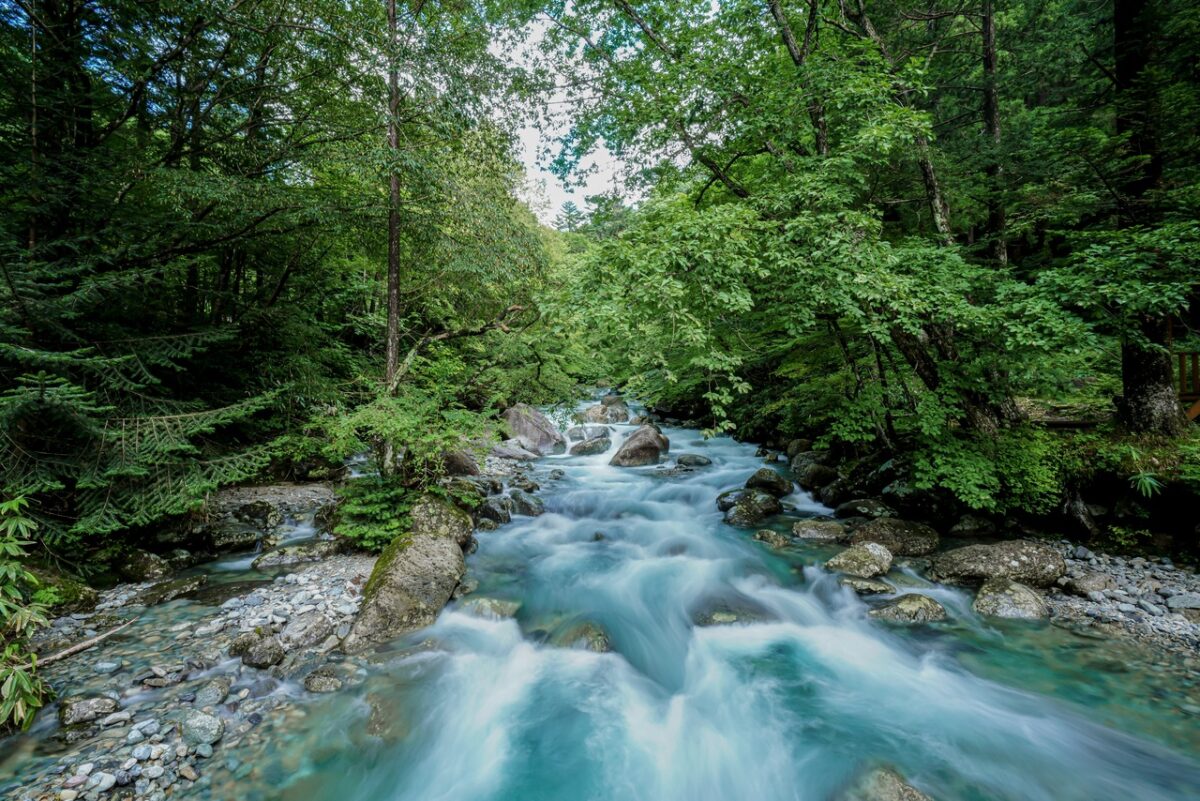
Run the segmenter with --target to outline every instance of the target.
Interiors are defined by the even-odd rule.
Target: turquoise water
[[[883,761],[894,765],[914,783],[941,801],[1082,801],[1200,799],[1200,726],[1182,708],[1197,701],[1193,675],[1129,646],[1087,638],[1044,624],[1003,624],[974,617],[966,592],[907,579],[946,604],[952,621],[932,628],[894,629],[866,618],[867,604],[814,566],[833,551],[800,546],[780,555],[723,524],[713,499],[762,465],[751,447],[726,439],[702,440],[694,430],[666,429],[674,452],[701,452],[715,461],[711,467],[667,478],[654,468],[609,468],[608,455],[554,458],[540,465],[565,470],[564,480],[543,482],[547,513],[479,535],[479,548],[467,561],[480,595],[520,603],[513,619],[485,618],[452,605],[434,625],[384,652],[358,688],[306,704],[272,732],[271,750],[240,771],[235,785],[241,798],[497,801],[831,799],[861,771]],[[601,627],[612,645],[608,654],[555,644],[574,640],[583,623]],[[799,492],[787,500],[800,517],[823,510]]]

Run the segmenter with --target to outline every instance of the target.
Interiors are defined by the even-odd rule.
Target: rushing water
[[[1200,733],[1166,686],[1134,661],[1138,653],[1040,624],[1001,624],[976,618],[963,591],[930,585],[913,574],[895,576],[907,590],[932,593],[947,606],[953,620],[939,626],[896,630],[866,618],[867,604],[815,566],[833,550],[812,546],[777,555],[723,522],[713,499],[762,465],[751,447],[722,438],[705,441],[692,430],[666,429],[674,452],[704,453],[714,465],[681,475],[607,466],[611,454],[550,460],[566,477],[543,485],[547,513],[479,535],[479,550],[467,560],[481,596],[519,603],[514,619],[473,615],[469,598],[444,612],[437,623],[386,653],[358,691],[324,700],[291,724],[273,759],[251,774],[271,783],[263,796],[302,799],[520,800],[643,799],[658,801],[829,799],[865,768],[888,762],[937,799],[1077,801],[1200,798]],[[569,644],[587,622],[606,631],[613,651],[601,654]],[[794,516],[821,512],[811,497],[790,497]]]

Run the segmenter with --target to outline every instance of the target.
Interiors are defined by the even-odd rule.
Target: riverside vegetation
[[[829,626],[837,609],[885,625],[919,622],[986,651],[968,621],[1044,617],[1089,633],[1126,634],[1175,660],[1178,693],[1195,686],[1200,432],[1180,403],[1176,353],[1200,352],[1199,9],[1181,0],[973,4],[838,0],[411,2],[24,0],[1,7],[0,92],[0,726],[46,737],[54,697],[133,670],[135,679],[56,706],[66,740],[158,749],[150,761],[112,752],[117,768],[26,762],[46,797],[210,791],[198,765],[230,725],[229,743],[286,701],[238,673],[247,695],[199,704],[191,684],[226,662],[319,688],[386,686],[365,655],[431,623],[451,647],[472,651],[471,623],[438,614],[449,600],[491,622],[517,619],[534,641],[612,653],[665,689],[687,686],[686,641],[706,668],[725,670],[712,624]],[[548,576],[524,571],[597,520],[592,548],[647,547],[647,532],[577,486],[590,480],[598,493],[633,490],[629,515],[655,517],[646,504],[716,516],[677,544],[706,579],[664,578],[677,624],[662,631],[631,602],[652,597],[648,577],[621,574],[633,595],[602,609],[555,592]],[[554,171],[572,181],[602,147],[626,168],[623,190],[564,205],[550,228],[528,208],[516,132],[532,119],[555,137]],[[906,766],[946,797],[1039,797],[1055,774],[1001,788],[999,766],[959,754],[960,772],[928,755]],[[715,761],[709,779],[653,776],[664,797],[745,796],[734,765]],[[510,791],[560,797],[558,777],[532,772],[522,780],[472,774],[469,798]],[[122,649],[166,626],[185,626],[188,642],[144,665]],[[1194,749],[1156,758],[1165,799],[1195,776]],[[569,682],[565,664],[532,656],[503,628],[487,629],[490,646]],[[1126,699],[1116,721],[1152,738],[1177,725]],[[1079,797],[1149,792],[1136,772],[1077,784]],[[848,757],[803,780],[831,794],[862,767]],[[131,685],[171,708],[137,721],[122,708]],[[403,787],[436,768],[440,756],[405,750]],[[766,771],[754,795],[775,799],[802,776]],[[885,772],[851,793],[919,792]],[[802,587],[809,614],[750,580]],[[782,730],[791,701],[753,696]],[[477,692],[486,678],[455,658],[447,669]],[[312,793],[346,790],[311,764]],[[470,731],[449,727],[437,743],[458,749]],[[637,567],[625,551],[584,565]],[[736,754],[758,742],[731,720]],[[702,431],[714,450],[669,442]],[[650,704],[620,671],[622,697]],[[656,635],[666,644],[656,657],[634,645]],[[477,554],[474,533],[506,527]],[[981,585],[972,602],[941,585]],[[1004,683],[1012,666],[972,666]],[[762,445],[751,466],[732,441]],[[1185,696],[1170,713],[1195,716],[1196,700]],[[599,383],[623,391],[583,403]],[[511,540],[542,519],[528,548]],[[1063,672],[1079,668],[1054,639]],[[596,777],[596,793],[625,797]],[[1080,668],[1078,686],[1104,679]]]

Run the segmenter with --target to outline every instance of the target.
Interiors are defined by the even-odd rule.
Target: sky
[[[544,152],[548,143],[546,136],[530,124],[519,131],[520,157],[527,173],[527,182],[522,198],[544,224],[552,224],[566,200],[573,201],[581,210],[586,208],[585,197],[610,191],[621,184],[621,166],[606,150],[602,150],[583,162],[582,167],[591,170],[586,175],[581,186],[575,186],[576,180],[569,186],[564,186],[563,182],[548,170],[551,155]]]

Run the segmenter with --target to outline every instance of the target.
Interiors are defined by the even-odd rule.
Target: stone
[[[934,622],[946,619],[946,611],[942,605],[932,598],[925,595],[912,593],[903,595],[867,613],[871,617],[892,622],[909,624]]]
[[[93,671],[99,674],[110,674],[119,670],[121,666],[119,662],[104,661],[93,663]]]
[[[479,465],[474,455],[470,451],[463,449],[447,450],[442,455],[442,462],[445,475],[454,477],[465,476],[478,476],[481,472]]]
[[[230,677],[223,676],[212,679],[199,688],[195,694],[194,705],[201,708],[215,706],[222,704],[228,695],[231,685]]]
[[[1145,599],[1138,599],[1138,606],[1144,611],[1152,616],[1157,617],[1165,614],[1163,608]]]
[[[1025,540],[1011,540],[999,543],[970,545],[950,550],[933,557],[930,576],[934,580],[953,583],[978,583],[990,578],[1008,578],[1036,587],[1047,587],[1066,573],[1065,561],[1056,549],[1044,544]]]
[[[1011,619],[1041,619],[1050,617],[1049,607],[1038,592],[1027,586],[1004,577],[997,577],[986,580],[979,590],[973,603],[973,608],[979,615]]]
[[[885,546],[873,542],[853,545],[830,559],[825,565],[826,569],[861,578],[873,578],[887,573],[891,568],[892,555]]]
[[[284,649],[277,637],[270,636],[256,638],[241,654],[241,661],[247,666],[261,669],[265,669],[280,663],[285,655]]]
[[[539,455],[562,453],[566,451],[566,441],[553,422],[540,411],[524,403],[518,403],[508,409],[501,415],[511,436],[521,447],[530,452]]]
[[[117,711],[119,707],[117,700],[103,696],[83,697],[68,698],[61,701],[58,711],[59,720],[62,725],[67,726],[94,721]]]
[[[684,453],[676,456],[675,461],[676,465],[686,467],[704,467],[712,464],[712,460],[705,456],[698,454]]]
[[[978,516],[967,514],[960,518],[949,530],[948,534],[955,537],[981,538],[994,536],[998,530],[996,525],[992,520]]]
[[[894,517],[895,513],[889,506],[881,501],[870,499],[848,500],[836,507],[835,516],[839,518],[859,517],[872,518]]]
[[[520,607],[520,603],[515,601],[485,597],[472,597],[461,605],[461,609],[476,616],[491,619],[505,619],[514,617]]]
[[[518,515],[530,517],[539,516],[545,512],[544,502],[539,498],[521,489],[515,489],[510,492],[510,497],[512,505],[512,512]]]
[[[896,588],[888,582],[880,579],[872,578],[863,578],[851,576],[843,576],[839,583],[860,595],[879,594],[889,594],[895,592]]]
[[[607,452],[612,447],[612,439],[604,435],[604,437],[594,438],[588,439],[577,443],[572,446],[569,451],[570,455],[577,456],[584,456],[595,455]]]
[[[313,541],[290,546],[285,546],[269,551],[258,557],[252,562],[251,567],[258,570],[304,563],[321,561],[347,551],[350,543],[340,537]]]
[[[521,445],[521,443],[514,439],[510,439],[492,447],[490,452],[492,456],[503,459],[509,459],[519,461],[532,461],[540,458],[538,454],[528,450]]]
[[[1175,610],[1200,609],[1200,593],[1194,592],[1183,592],[1172,595],[1166,601],[1168,609]]]
[[[793,461],[792,473],[800,487],[806,490],[815,490],[828,485],[837,480],[839,476],[836,470],[829,466],[811,461],[797,468]]]
[[[199,778],[199,774],[191,764],[184,764],[178,769],[179,776],[189,781],[197,781]]]
[[[663,454],[669,450],[669,440],[654,425],[645,425],[628,435],[610,461],[609,465],[628,467],[657,464]]]
[[[595,424],[614,423],[624,423],[630,419],[630,413],[627,405],[618,397],[615,401],[594,405],[584,410],[579,416],[582,422]]]
[[[840,801],[933,801],[930,797],[905,782],[902,776],[891,768],[882,767],[865,774],[841,796]]]
[[[454,542],[461,548],[467,548],[472,541],[473,527],[470,515],[450,503],[435,496],[426,494],[413,507],[410,512],[412,534],[414,538],[428,536],[437,539],[448,539]]]
[[[144,550],[134,548],[123,554],[118,571],[121,577],[128,581],[137,582],[153,581],[163,579],[172,572],[171,566],[167,560],[157,555]]]
[[[822,542],[842,542],[847,534],[844,525],[836,521],[811,519],[798,521],[793,524],[792,531],[793,538]]]
[[[759,469],[748,479],[744,485],[746,489],[758,489],[769,493],[780,499],[791,493],[793,489],[791,481],[772,469],[764,467]]]
[[[91,789],[98,793],[102,793],[107,792],[116,785],[116,776],[107,772],[99,772],[93,775],[92,780],[87,784]]]
[[[343,683],[336,673],[333,668],[327,666],[315,669],[304,678],[303,686],[307,691],[315,693],[328,693],[336,691],[342,687]]]
[[[288,621],[279,635],[279,641],[285,650],[300,650],[314,647],[321,643],[329,636],[334,633],[335,625],[324,613],[318,610],[313,610],[306,613],[297,615]]]
[[[566,436],[569,441],[580,442],[596,439],[609,438],[614,429],[604,425],[578,425],[570,428],[566,431]]]
[[[1071,593],[1083,597],[1089,597],[1094,593],[1102,593],[1106,590],[1115,589],[1115,583],[1110,575],[1102,572],[1089,570],[1066,580],[1065,589]]]
[[[593,623],[585,621],[570,627],[553,637],[553,644],[559,647],[572,648],[591,651],[597,653],[606,653],[612,650],[608,635],[600,627]]]
[[[224,733],[225,727],[224,721],[218,717],[198,710],[192,710],[184,716],[181,726],[181,732],[184,740],[190,745],[213,744],[220,740]]]
[[[741,527],[747,527],[756,525],[768,517],[781,513],[783,509],[779,501],[775,496],[757,489],[749,489],[741,492],[733,506],[726,511],[724,521],[730,525]]]
[[[170,601],[197,590],[207,583],[207,577],[203,575],[192,576],[173,579],[157,583],[137,594],[129,603],[150,606]]]
[[[721,492],[716,499],[716,505],[720,511],[725,512],[732,508],[742,496],[745,492],[741,489],[734,489]]]
[[[476,507],[475,512],[482,522],[486,520],[501,525],[511,522],[512,499],[508,497],[490,497]]]
[[[784,549],[792,543],[786,535],[768,529],[756,531],[752,538],[757,541],[763,542],[772,548],[778,550]]]
[[[906,521],[890,517],[882,517],[871,520],[855,529],[849,539],[850,543],[877,542],[885,547],[895,555],[908,556],[923,556],[933,553],[939,545],[939,535],[932,527],[921,523]]]

